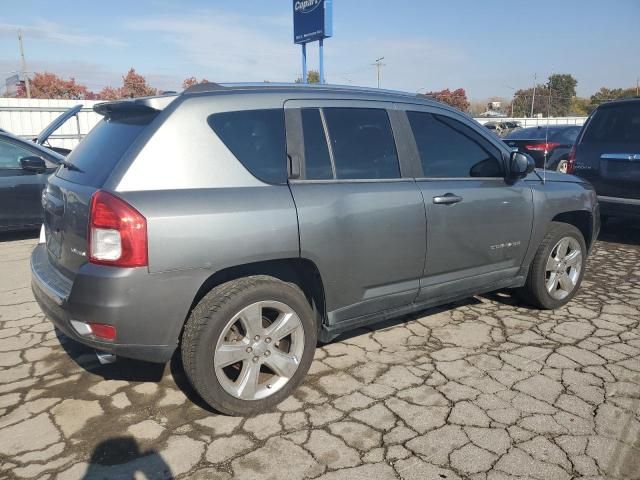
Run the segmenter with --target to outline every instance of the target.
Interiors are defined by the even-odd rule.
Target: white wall
[[[59,129],[50,140],[51,145],[69,148],[73,148],[79,141],[78,134],[82,137],[87,134],[94,125],[100,120],[101,116],[92,111],[92,107],[99,101],[77,100],[67,100],[0,98],[0,128],[19,136],[34,138],[55,118],[67,109],[78,104],[82,104],[83,108],[78,115],[78,121],[73,117]]]

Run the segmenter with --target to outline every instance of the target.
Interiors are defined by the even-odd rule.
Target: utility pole
[[[18,37],[19,47],[21,59],[21,72],[25,82],[27,98],[31,98],[31,94],[29,78],[28,78],[26,70],[26,63],[24,53],[22,35],[21,29],[18,29]]]
[[[637,77],[636,86],[636,96],[640,96],[640,77]]]
[[[374,64],[371,64],[377,67],[377,88],[380,88],[381,78],[381,71],[382,67],[386,64],[381,63],[384,58],[385,57],[381,57],[376,59]]]
[[[534,73],[534,82],[532,98],[531,107],[530,117],[533,117],[534,107],[535,98],[537,81],[537,74]]]

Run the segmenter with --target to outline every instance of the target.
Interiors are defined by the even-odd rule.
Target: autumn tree
[[[203,78],[202,80],[198,81],[196,77],[192,76],[187,78],[182,82],[182,86],[185,90],[188,88],[200,83],[210,83],[209,80]]]
[[[30,92],[32,98],[49,99],[64,99],[79,100],[86,99],[90,94],[86,86],[75,82],[75,78],[72,77],[68,80],[63,79],[52,73],[48,72],[36,73],[30,79]],[[26,89],[24,85],[19,85],[17,93],[17,97],[26,98]]]
[[[469,101],[466,95],[466,91],[462,88],[459,88],[453,91],[446,89],[439,91],[434,91],[425,93],[425,96],[430,97],[440,102],[451,106],[465,112],[467,111],[470,105]]]

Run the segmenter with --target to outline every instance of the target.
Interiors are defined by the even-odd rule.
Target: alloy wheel
[[[548,293],[557,300],[561,300],[568,296],[575,289],[580,276],[582,265],[582,254],[580,243],[572,237],[565,237],[558,241],[551,251],[546,265],[545,274],[545,282]]]
[[[281,389],[293,376],[298,369],[304,350],[304,328],[299,317],[292,308],[282,302],[272,301],[261,301],[245,307],[227,323],[217,343],[213,360],[216,377],[225,391],[236,398],[244,400],[257,400],[267,397]]]

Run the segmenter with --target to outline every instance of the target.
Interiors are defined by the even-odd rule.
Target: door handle
[[[442,204],[449,205],[461,202],[464,198],[451,193],[447,193],[442,196],[437,196],[433,197],[433,203],[436,204]]]

